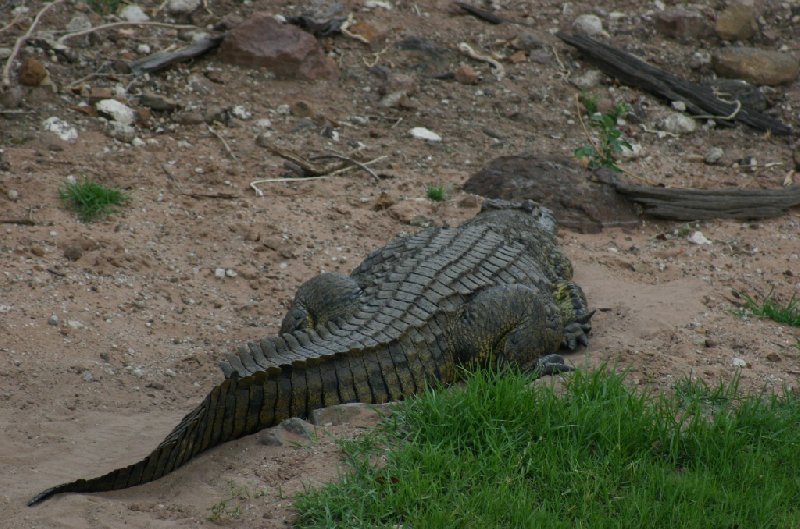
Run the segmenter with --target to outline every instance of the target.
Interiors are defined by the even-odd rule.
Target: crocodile
[[[457,381],[468,367],[489,367],[504,363],[537,370],[539,374],[553,374],[571,369],[557,352],[587,345],[592,316],[581,288],[572,281],[572,266],[556,244],[556,223],[551,212],[535,203],[486,199],[479,214],[457,227],[427,228],[413,235],[400,236],[372,253],[348,275],[323,272],[301,285],[281,325],[279,334],[243,344],[220,363],[225,377],[148,456],[137,462],[91,479],[79,479],[46,489],[29,500],[30,507],[62,492],[85,493],[123,489],[156,480],[208,449],[277,424],[290,417],[307,418],[314,409],[347,402],[382,403],[414,395],[433,382],[448,384]]]

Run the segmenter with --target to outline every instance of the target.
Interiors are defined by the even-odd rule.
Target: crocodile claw
[[[572,367],[567,365],[563,357],[557,354],[550,354],[539,357],[533,367],[533,371],[538,374],[539,377],[558,374],[564,372],[575,371]]]
[[[580,346],[588,346],[588,335],[591,330],[591,318],[595,311],[592,312],[566,325],[564,329],[564,335],[560,348],[572,351],[576,350]]]

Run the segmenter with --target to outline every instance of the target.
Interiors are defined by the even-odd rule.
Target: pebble
[[[169,0],[167,6],[167,10],[169,13],[174,15],[189,14],[196,10],[201,5],[201,0]]]
[[[114,99],[104,99],[97,102],[95,106],[98,112],[108,116],[116,122],[123,125],[132,125],[135,119],[135,113],[133,109],[122,103]]]
[[[698,245],[712,245],[712,241],[705,237],[701,231],[695,231],[686,238],[690,243]]]
[[[151,48],[148,44],[140,43],[137,47],[137,53],[141,54],[146,55],[151,53]]]
[[[716,147],[710,147],[704,156],[704,163],[709,165],[713,165],[719,162],[723,156],[724,152],[722,148]]]
[[[716,32],[721,39],[729,41],[746,41],[752,38],[755,34],[758,28],[755,9],[753,5],[748,5],[736,2],[730,5],[720,12],[717,16],[715,27]]]
[[[19,198],[19,194],[18,191],[12,189],[7,191],[7,195],[10,201],[15,201]]]
[[[44,82],[47,77],[47,71],[43,63],[34,57],[27,57],[19,68],[18,77],[20,84],[28,86],[39,86]]]
[[[415,127],[410,130],[410,134],[415,138],[420,139],[434,143],[443,141],[440,135],[424,127]]]
[[[225,275],[228,277],[236,277],[238,273],[231,269],[226,269],[225,271]]]
[[[254,127],[259,130],[263,130],[272,128],[272,124],[271,120],[264,118],[260,119],[259,119],[255,122]]]
[[[53,314],[48,319],[48,324],[52,326],[57,326],[59,323],[59,319],[57,315]]]
[[[591,69],[578,76],[571,79],[573,85],[583,90],[587,90],[598,86],[603,80],[605,76],[600,70]]]
[[[4,47],[0,47],[0,60],[2,60],[6,59],[11,56],[12,50],[12,48]]]
[[[792,54],[763,49],[744,47],[730,47],[718,50],[712,56],[712,67],[719,76],[740,79],[759,85],[778,85],[793,82],[800,74],[800,62]]]
[[[12,307],[11,305],[0,304],[0,313],[7,313],[11,311]]]
[[[114,121],[108,121],[106,128],[106,132],[109,137],[127,143],[132,143],[136,137],[136,131],[134,127]]]
[[[589,36],[593,36],[605,34],[602,21],[598,16],[591,14],[584,14],[577,17],[572,25],[576,28],[575,29]]]
[[[57,117],[50,117],[43,121],[42,126],[44,130],[56,134],[62,141],[70,141],[78,138],[78,133],[75,127]]]
[[[479,75],[474,68],[468,65],[461,65],[454,73],[455,80],[461,84],[468,85],[472,85],[477,83],[479,79]]]
[[[93,382],[94,378],[92,374],[89,370],[84,370],[81,375],[84,381],[89,382]]]
[[[680,112],[685,112],[686,110],[686,106],[685,102],[681,101],[671,101],[671,106],[675,111]]]
[[[694,132],[697,128],[697,124],[695,120],[681,113],[673,113],[660,121],[659,126],[661,129],[674,134],[684,134]]]
[[[621,148],[620,154],[623,158],[630,159],[637,159],[642,157],[646,154],[642,145],[638,143],[629,143],[629,147],[624,145]]]
[[[143,368],[141,366],[137,366],[131,369],[132,374],[138,377],[142,377],[145,373]]]
[[[71,261],[76,261],[80,259],[83,254],[83,248],[79,245],[69,245],[64,250],[64,257]]]
[[[178,106],[177,102],[173,99],[148,91],[144,91],[139,97],[139,103],[153,110],[160,111],[170,111],[175,110]]]
[[[82,14],[78,14],[73,16],[67,24],[66,27],[67,32],[77,32],[87,30],[92,28],[92,23],[86,15]]]
[[[214,273],[215,277],[219,279],[224,279],[226,276],[226,270],[223,268],[215,268]]]
[[[129,22],[145,22],[149,20],[149,16],[145,14],[145,13],[140,6],[134,4],[125,6],[119,13],[119,16],[125,20]]]
[[[243,106],[238,105],[231,108],[231,114],[235,117],[242,120],[247,120],[252,117],[252,113]]]
[[[75,320],[67,320],[66,323],[67,326],[73,329],[80,329],[84,327],[84,326],[81,321]]]
[[[178,374],[172,369],[168,368],[164,370],[164,374],[169,377],[174,377]]]

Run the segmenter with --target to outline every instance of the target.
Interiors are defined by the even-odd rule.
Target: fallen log
[[[646,91],[669,102],[678,101],[684,102],[689,112],[714,119],[721,124],[728,122],[739,122],[761,131],[769,131],[773,134],[786,136],[792,134],[792,128],[772,117],[748,107],[739,101],[730,102],[719,99],[711,86],[686,80],[649,64],[619,49],[583,35],[571,35],[557,31],[556,36],[580,51],[587,61],[595,65],[607,74],[616,78],[623,83]]]

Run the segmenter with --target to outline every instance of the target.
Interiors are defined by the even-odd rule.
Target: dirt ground
[[[128,87],[129,103],[144,88],[172,97],[189,109],[243,106],[253,117],[213,125],[180,123],[164,112],[137,126],[140,147],[108,138],[101,120],[78,107],[86,98],[66,88],[110,58],[138,58],[138,43],[160,50],[177,41],[175,30],[147,27],[117,28],[75,43],[77,60],[53,62],[45,52],[40,55],[58,89],[22,87],[17,105],[27,113],[0,115],[0,145],[7,170],[0,172],[0,220],[29,219],[31,224],[0,223],[0,525],[11,529],[109,527],[287,527],[292,521],[291,497],[298,489],[335,478],[340,455],[333,438],[360,433],[354,425],[321,429],[311,447],[266,447],[252,436],[215,448],[155,483],[111,493],[60,496],[32,509],[24,504],[34,493],[60,482],[97,475],[143,458],[222,378],[215,360],[241,342],[275,333],[298,284],[322,270],[348,272],[371,250],[422,225],[456,224],[478,212],[479,200],[459,189],[470,175],[497,156],[527,152],[569,155],[586,140],[575,113],[575,87],[569,82],[588,68],[550,33],[553,28],[569,30],[576,15],[593,11],[590,3],[501,2],[501,12],[531,25],[491,25],[459,12],[449,1],[389,2],[391,9],[348,0],[342,6],[379,33],[371,46],[340,35],[322,40],[342,71],[338,81],[276,81],[268,72],[223,64],[213,55],[137,80],[125,76],[88,78],[90,88]],[[799,330],[731,313],[739,302],[733,292],[771,293],[783,302],[800,293],[800,210],[759,222],[716,221],[686,224],[646,220],[638,229],[609,229],[595,235],[561,231],[559,238],[596,313],[590,347],[568,358],[576,367],[607,363],[629,370],[632,383],[669,389],[680,377],[693,376],[713,383],[730,378],[738,368],[746,388],[797,388],[800,378]],[[667,186],[779,188],[792,164],[786,141],[737,127],[663,138],[630,124],[624,131],[645,149],[644,157],[624,162],[626,170]],[[608,25],[611,41],[664,68],[697,80],[711,73],[689,66],[692,53],[722,45],[715,39],[678,44],[659,35],[652,28],[653,3],[619,0],[595,10]],[[324,179],[260,184],[265,196],[257,196],[249,182],[284,175],[283,161],[254,141],[265,129],[272,144],[307,156],[332,150],[374,162],[378,180],[359,170]],[[119,213],[92,224],[84,224],[57,202],[57,191],[69,176],[92,179],[127,190],[132,200]],[[489,66],[458,54],[457,43],[467,41],[476,49],[511,55],[507,42],[523,34],[535,34],[545,44],[520,62],[504,61],[505,77],[497,81]],[[191,20],[202,27],[232,13],[244,17],[255,11],[299,15],[300,6],[282,1],[210,2]],[[797,55],[799,38],[786,2],[759,2],[765,29]],[[591,90],[601,97],[646,103],[648,125],[669,111],[662,103],[607,79]],[[776,117],[798,124],[799,84],[770,89]],[[75,12],[85,12],[97,24],[107,20],[68,2],[41,19],[43,28],[62,29]],[[54,115],[77,126],[79,137],[67,143],[43,132],[41,122]],[[437,73],[456,70],[463,62],[481,74],[475,85],[433,78]],[[378,104],[394,83],[410,89],[399,109]],[[394,44],[411,36],[436,45],[433,52],[398,49]],[[411,137],[409,129],[420,126],[439,133],[444,141],[432,144]],[[724,149],[723,163],[710,167],[701,160],[712,145]],[[445,184],[446,199],[439,203],[426,198],[427,184]],[[10,47],[27,26],[0,33],[0,46]],[[221,520],[209,521],[211,507],[232,497]],[[737,168],[732,162],[750,156],[759,159],[756,170]],[[698,229],[711,244],[692,244],[686,237]],[[0,20],[5,21],[11,3],[0,5]],[[270,119],[271,127],[257,131],[258,119]],[[233,271],[222,279],[214,274],[218,268]],[[152,11],[161,2],[143,2]]]

